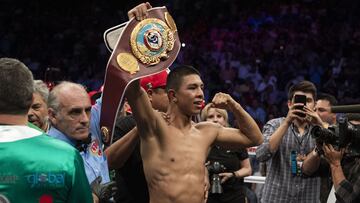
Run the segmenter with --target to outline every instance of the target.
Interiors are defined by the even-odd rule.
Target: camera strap
[[[293,124],[292,123],[291,128],[292,132],[295,138],[295,143],[296,141],[298,149],[297,151],[299,154],[304,155],[305,153],[305,145],[308,144],[310,136],[310,131],[306,129],[304,135],[300,136],[297,135],[301,133],[297,133],[295,130],[295,125]],[[304,142],[304,146],[303,144]]]
[[[305,157],[305,150],[306,144],[308,144],[310,136],[309,130],[307,129],[305,129],[305,131],[304,135],[300,136],[299,137],[300,133],[297,133],[295,129],[295,125],[293,124],[292,123],[291,128],[292,132],[295,139],[295,142],[297,146],[297,149],[293,149],[290,154],[291,173],[292,173],[293,176],[302,176],[302,167],[303,161]]]

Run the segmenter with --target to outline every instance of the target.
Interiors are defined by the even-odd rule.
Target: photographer
[[[343,148],[339,150],[334,149],[332,145],[328,144],[324,144],[323,149],[325,158],[330,166],[331,174],[335,190],[336,202],[360,202],[360,163],[359,156],[351,156],[347,153],[348,151]],[[354,125],[360,125],[360,115],[356,115],[357,119],[351,119],[349,116],[349,122]]]
[[[359,157],[353,158],[355,157],[350,157],[344,156],[345,149],[343,148],[338,151],[334,149],[332,145],[328,144],[324,144],[323,148],[324,152],[324,156],[328,162],[330,166],[332,179],[334,184],[335,194],[337,201],[335,202],[360,202],[360,162]]]
[[[216,185],[216,180],[212,182],[212,188],[210,192],[209,191],[208,203],[240,203],[245,202],[245,193],[244,189],[246,189],[243,181],[243,177],[251,175],[252,171],[250,163],[246,149],[229,150],[216,145],[212,147],[208,156],[208,161],[210,161],[210,165],[208,166],[210,175],[216,172],[219,177],[221,185],[220,184]],[[217,123],[225,127],[229,127],[228,120],[228,115],[226,110],[215,108],[209,104],[204,107],[201,113],[201,117],[203,121],[208,121],[212,122]],[[218,188],[222,188],[222,190]]]
[[[360,198],[360,165],[358,149],[359,131],[358,131],[360,123],[360,115],[354,116],[354,114],[345,116],[350,120],[348,124],[345,119],[339,120],[339,124],[336,126],[339,130],[328,128],[332,131],[327,131],[327,129],[322,129],[324,135],[320,135],[319,141],[325,140],[321,146],[322,152],[314,151],[312,154],[311,162],[304,163],[303,170],[310,172],[317,170],[314,166],[319,167],[319,162],[321,153],[329,165],[332,179],[334,185],[333,190],[330,194],[327,202],[334,202],[336,197],[336,202],[359,202]],[[341,147],[337,151],[334,146]],[[324,133],[324,132],[335,132],[332,134]],[[356,142],[354,146],[353,140]],[[345,129],[341,126],[347,127]],[[323,167],[321,163],[320,168]],[[336,138],[331,140],[330,138]]]
[[[337,105],[338,102],[334,96],[326,93],[322,93],[318,95],[315,108],[317,113],[323,122],[327,123],[328,125],[332,125],[336,124],[336,114],[331,112],[330,109],[333,106]]]
[[[332,186],[332,180],[331,180],[329,167],[325,159],[320,159],[317,150],[322,148],[322,144],[320,142],[316,148],[315,148],[313,152],[308,155],[308,159],[304,162],[303,167],[303,173],[307,175],[312,175],[316,170],[318,175],[321,177],[320,200],[321,203],[327,203],[328,196]],[[336,125],[336,114],[331,112],[330,109],[332,106],[337,105],[337,101],[335,97],[329,94],[325,93],[320,93],[317,98],[315,108],[316,114],[308,113],[312,119],[311,120],[311,124],[320,126],[324,128],[327,128],[332,125]]]
[[[320,197],[320,177],[315,176],[309,177],[304,177],[302,169],[302,165],[307,158],[307,155],[311,152],[315,145],[315,140],[311,138],[310,131],[312,127],[311,123],[319,120],[317,114],[313,110],[315,105],[316,93],[316,88],[314,84],[308,81],[303,81],[291,86],[288,92],[288,106],[289,110],[286,117],[272,119],[265,124],[263,128],[264,143],[257,148],[256,155],[257,159],[262,162],[267,161],[268,166],[268,170],[261,198],[261,202],[267,203],[271,202],[275,203],[300,202],[298,203],[309,202],[318,202]]]

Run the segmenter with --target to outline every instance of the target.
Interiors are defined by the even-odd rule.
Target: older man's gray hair
[[[49,92],[49,90],[46,84],[41,80],[34,80],[34,93],[38,93],[42,98],[45,102],[47,104],[48,104]]]

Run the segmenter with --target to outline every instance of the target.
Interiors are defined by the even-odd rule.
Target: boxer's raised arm
[[[233,113],[238,125],[239,129],[227,128],[223,128],[219,129],[219,132],[216,140],[218,143],[222,143],[226,145],[230,145],[234,146],[239,145],[245,147],[249,147],[259,145],[263,142],[263,137],[259,128],[253,118],[242,108],[240,104],[235,101],[230,95],[222,93],[217,93],[213,99],[212,103],[216,107],[225,109]]]
[[[152,106],[146,93],[145,90],[140,87],[139,80],[137,80],[130,83],[126,91],[126,96],[128,100],[128,102],[131,108],[132,112],[137,124],[137,126],[140,136],[146,136],[152,134],[154,134],[153,131],[156,127],[157,118],[157,112],[153,110]]]

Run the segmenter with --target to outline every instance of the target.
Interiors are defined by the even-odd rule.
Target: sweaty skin
[[[201,135],[201,131],[194,126],[187,132],[182,132],[178,129],[168,125],[164,122],[159,122],[159,128],[163,129],[161,134],[159,134],[160,140],[155,137],[147,139],[141,139],[142,143],[141,148],[145,174],[148,184],[150,194],[157,194],[155,195],[150,195],[150,202],[203,202],[204,198],[204,191],[203,187],[204,183],[204,164],[210,140],[203,139],[207,136]],[[166,134],[171,135],[173,136],[166,136]]]
[[[201,107],[201,103],[203,99],[202,82],[198,75],[191,75],[183,77],[179,90],[174,91],[169,91],[170,104],[167,113],[168,116],[166,120],[162,114],[153,110],[144,90],[140,89],[138,80],[129,85],[127,92],[127,97],[137,123],[138,131],[141,141],[141,151],[145,175],[148,185],[151,203],[199,203],[204,202],[204,166],[209,148],[214,142],[226,147],[247,147],[261,144],[263,140],[261,133],[255,122],[244,110],[244,109],[227,94],[219,93],[215,96],[212,102],[216,108],[224,108],[234,113],[236,119],[245,127],[240,130],[232,128],[225,128],[218,124],[207,122],[196,124],[191,123],[191,116],[200,113]]]
[[[217,124],[206,122],[198,124],[193,124],[191,120],[192,116],[199,114],[202,107],[202,102],[204,98],[203,91],[203,84],[198,74],[192,74],[184,77],[178,90],[169,90],[168,95],[170,103],[167,112],[166,121],[162,114],[153,110],[144,90],[140,88],[138,80],[129,85],[126,95],[136,120],[141,142],[141,152],[145,176],[148,184],[150,199],[150,203],[200,203],[205,202],[206,194],[204,191],[204,166],[208,151],[210,146],[214,143],[227,147],[247,147],[261,144],[263,140],[260,130],[253,119],[244,110],[241,105],[236,102],[227,94],[219,93],[215,96],[212,102],[216,108],[224,108],[234,113],[236,120],[241,122],[242,130],[225,128]],[[134,17],[138,20],[142,20],[148,17],[148,10],[152,6],[147,2],[135,7],[128,12],[129,19]]]

